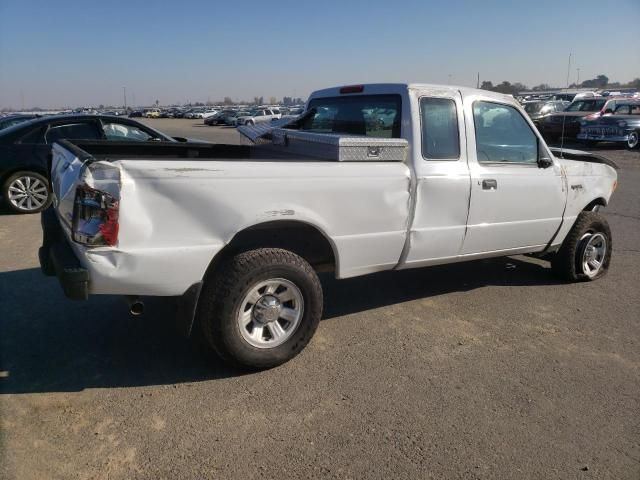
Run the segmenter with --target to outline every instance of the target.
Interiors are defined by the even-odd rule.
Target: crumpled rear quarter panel
[[[190,285],[201,280],[211,260],[238,232],[253,225],[276,220],[296,220],[314,225],[330,240],[337,258],[337,276],[348,277],[389,268],[397,263],[403,247],[407,228],[410,174],[407,166],[402,162],[358,163],[318,162],[180,161],[137,160],[114,161],[121,170],[120,234],[117,248],[82,248],[86,260],[91,266],[91,293],[139,295],[181,295]]]

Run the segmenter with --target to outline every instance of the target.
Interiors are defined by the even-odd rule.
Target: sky
[[[170,104],[223,99],[226,95],[235,100],[289,96],[305,97],[315,89],[344,84],[382,82],[421,82],[475,86],[478,71],[482,80],[520,82],[530,86],[545,83],[557,86],[566,85],[568,55],[573,54],[569,81],[584,80],[604,73],[613,81],[626,82],[640,76],[640,0],[486,0],[480,1],[324,0],[312,1],[267,0],[93,1],[57,0],[0,0],[0,108],[122,105],[125,86],[128,105]]]

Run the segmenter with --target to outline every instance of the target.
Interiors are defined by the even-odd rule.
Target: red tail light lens
[[[340,88],[340,94],[344,94],[361,93],[364,91],[364,85],[352,85],[348,86],[345,86]]]
[[[91,246],[113,246],[117,245],[119,226],[118,220],[119,214],[119,200],[108,193],[83,185],[76,188],[72,229],[73,241]]]

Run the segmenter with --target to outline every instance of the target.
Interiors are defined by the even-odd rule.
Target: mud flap
[[[190,286],[180,298],[179,297],[176,315],[176,322],[179,332],[186,337],[190,336],[192,332],[198,301],[203,284],[201,281]]]

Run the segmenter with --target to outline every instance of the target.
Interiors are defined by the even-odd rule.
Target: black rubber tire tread
[[[561,247],[551,260],[552,271],[560,278],[570,282],[587,281],[595,280],[602,277],[607,273],[610,263],[611,255],[613,246],[610,228],[607,221],[603,216],[596,212],[590,211],[583,211],[578,216],[572,228],[565,239]],[[604,234],[607,240],[607,249],[601,270],[595,277],[591,278],[580,271],[578,264],[579,246],[579,242],[582,236],[591,230],[596,231]]]
[[[12,212],[20,214],[31,214],[38,213],[47,208],[51,204],[52,196],[48,180],[42,174],[31,171],[18,171],[9,176],[2,185],[2,194],[4,206]],[[29,211],[24,211],[13,206],[10,201],[8,195],[8,190],[9,186],[16,178],[27,175],[38,178],[47,187],[48,195],[47,201],[43,205],[43,206],[35,210]]]
[[[224,361],[237,367],[252,369],[264,369],[271,368],[286,362],[300,353],[310,340],[317,328],[322,314],[323,293],[321,284],[316,273],[309,263],[301,257],[287,250],[276,248],[260,248],[239,253],[221,264],[217,270],[205,281],[198,305],[198,322],[208,343]],[[301,291],[304,301],[304,310],[302,320],[293,336],[280,346],[268,349],[255,348],[246,342],[239,331],[236,322],[237,311],[248,289],[257,282],[277,277],[285,278],[293,282]]]

